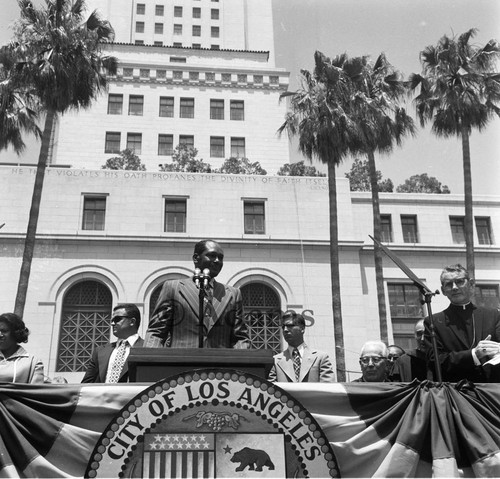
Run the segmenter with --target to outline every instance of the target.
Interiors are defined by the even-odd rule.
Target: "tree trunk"
[[[338,382],[346,382],[346,377],[345,355],[341,303],[340,281],[339,262],[338,233],[337,199],[336,192],[336,166],[332,160],[328,164],[329,203],[330,223],[330,251],[331,273],[332,302],[334,330],[336,366],[336,374]]]
[[[388,340],[387,315],[385,298],[385,294],[383,270],[383,261],[381,249],[376,242],[374,245],[374,253],[375,273],[377,293],[380,331],[380,339],[387,344]],[[373,235],[374,239],[380,242],[382,241],[381,234],[381,226],[380,211],[378,183],[374,152],[371,151],[367,153],[369,166],[373,215]]]
[[[37,226],[39,215],[41,198],[46,167],[51,137],[56,118],[56,112],[53,110],[48,110],[46,115],[40,151],[38,161],[34,186],[26,236],[25,239],[23,257],[20,272],[15,304],[14,312],[22,318],[25,306],[34,251],[36,239]]]
[[[464,186],[464,196],[465,212],[464,229],[466,248],[466,266],[471,278],[475,278],[474,242],[474,229],[472,185],[471,165],[470,154],[470,146],[469,141],[470,131],[468,126],[463,125],[461,134],[462,138],[463,162]]]

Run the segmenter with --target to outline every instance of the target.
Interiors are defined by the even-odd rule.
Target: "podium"
[[[183,349],[165,348],[132,348],[128,357],[129,382],[156,382],[167,377],[192,370],[204,368],[228,368],[242,371],[266,379],[273,364],[273,351],[262,349],[255,350],[249,349],[231,349],[215,348],[211,349],[187,348]]]

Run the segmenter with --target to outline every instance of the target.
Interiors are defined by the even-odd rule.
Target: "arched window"
[[[262,283],[251,283],[241,287],[243,302],[244,316],[248,326],[250,340],[252,349],[270,349],[277,353],[281,351],[281,339],[280,316],[281,306],[279,297],[275,291],[270,287]]]
[[[63,301],[60,333],[56,372],[78,372],[85,371],[94,348],[106,344],[110,338],[110,323],[112,308],[112,296],[110,290],[103,283],[93,280],[85,280],[74,285],[66,292]]]

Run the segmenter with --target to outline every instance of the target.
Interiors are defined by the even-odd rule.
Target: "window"
[[[183,15],[183,7],[181,6],[174,6],[174,17],[182,17]]]
[[[187,200],[183,199],[165,198],[165,232],[178,232],[182,233],[186,232],[186,222]]]
[[[163,34],[163,27],[164,27],[163,23],[155,23],[155,34]]]
[[[155,15],[158,16],[164,16],[164,6],[162,5],[156,5],[155,8]]]
[[[144,45],[144,41],[142,40],[135,40],[134,44],[137,45]]]
[[[491,225],[489,217],[475,217],[476,228],[478,237],[479,245],[489,245],[493,244],[491,232]]]
[[[464,218],[459,216],[450,216],[450,223],[452,238],[454,244],[465,244]]]
[[[145,23],[143,22],[138,22],[140,21],[136,22],[136,30],[135,28],[136,33],[144,33],[145,27]]]
[[[499,289],[498,285],[481,285],[475,284],[475,299],[474,303],[479,306],[480,306],[498,309],[500,306]]]
[[[170,62],[175,63],[186,63],[187,61],[186,57],[170,57]],[[182,77],[182,72],[178,72],[180,73],[181,73],[181,79]],[[177,73],[177,72],[174,72],[174,74]]]
[[[202,36],[201,35],[201,26],[199,25],[193,25],[192,28],[192,35],[196,37]]]
[[[211,9],[211,19],[214,20],[219,20],[219,9]]]
[[[84,199],[82,226],[82,230],[95,230],[100,231],[104,230],[105,222],[106,198],[105,196],[85,196]]]
[[[393,330],[394,343],[406,350],[416,347],[414,336],[414,329],[416,322],[424,317],[423,308],[421,301],[420,293],[417,287],[412,284],[404,283],[387,283],[391,318]]]
[[[145,4],[139,3],[138,2],[136,9],[136,13],[140,15],[144,15],[145,13]]]
[[[122,114],[123,104],[123,95],[121,94],[109,94],[108,101],[108,109],[107,113],[110,114],[114,115],[118,115]]]
[[[263,283],[256,283],[255,282],[241,286],[244,320],[248,327],[248,335],[252,349],[270,349],[275,353],[281,352],[281,327],[280,323],[281,311],[281,305],[279,296],[271,287]]]
[[[197,19],[201,18],[201,8],[199,7],[193,7],[192,14],[193,18],[197,18]]]
[[[140,133],[128,133],[127,136],[127,149],[129,149],[135,153],[136,155],[140,155],[142,151],[142,134]]]
[[[194,118],[194,98],[181,98],[180,101],[180,118]]]
[[[186,145],[187,147],[194,148],[194,136],[190,135],[180,135],[179,138],[179,145]]]
[[[380,215],[381,225],[381,241],[384,242],[392,242],[393,240],[391,215]]]
[[[221,46],[212,44],[210,47],[211,50],[218,50],[221,48],[219,47]]]
[[[193,49],[199,49],[201,48],[201,44],[197,43],[193,43],[192,46]]]
[[[224,100],[215,99],[211,99],[210,102],[210,119],[223,120],[224,118]]]
[[[160,97],[159,114],[160,117],[174,117],[174,98],[172,97]]]
[[[232,120],[243,121],[244,119],[244,103],[243,101],[235,100],[231,100],[230,103],[230,119]]]
[[[182,25],[180,24],[174,24],[174,29],[173,31],[174,35],[182,35]],[[174,42],[174,46],[176,46],[175,44]],[[182,45],[177,45],[180,46]]]
[[[121,133],[119,132],[106,132],[105,144],[105,148],[104,152],[107,153],[120,153]]]
[[[224,158],[225,154],[225,142],[224,137],[210,137],[210,156],[216,158]]]
[[[416,215],[401,215],[401,221],[403,237],[403,241],[406,243],[418,243],[417,223],[417,219]]]
[[[246,157],[245,146],[245,138],[236,138],[232,137],[231,140],[231,157],[238,158],[244,158]]]
[[[264,234],[265,232],[264,201],[248,201],[244,200],[244,234]]]
[[[163,134],[159,134],[158,137],[158,155],[163,156],[171,156],[173,153],[173,135]]]
[[[219,38],[219,27],[211,27],[211,37],[214,38]]]
[[[163,46],[163,42],[161,41],[154,41],[154,46]],[[157,74],[157,78],[159,78],[158,76]]]
[[[109,288],[100,282],[92,280],[83,280],[70,287],[63,297],[56,372],[82,372],[86,371],[93,349],[108,343],[110,339],[110,324],[113,298]]]
[[[132,116],[142,116],[143,114],[143,107],[144,97],[141,95],[130,95],[129,100],[129,110],[128,114]]]

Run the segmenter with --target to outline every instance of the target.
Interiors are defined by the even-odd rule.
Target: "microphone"
[[[210,279],[211,279],[210,274],[210,270],[207,268],[206,267],[203,271],[202,277],[203,281],[203,287],[205,290],[208,286]]]
[[[201,270],[199,268],[195,268],[194,273],[193,280],[195,284],[198,289],[200,288],[200,281],[202,278]]]

